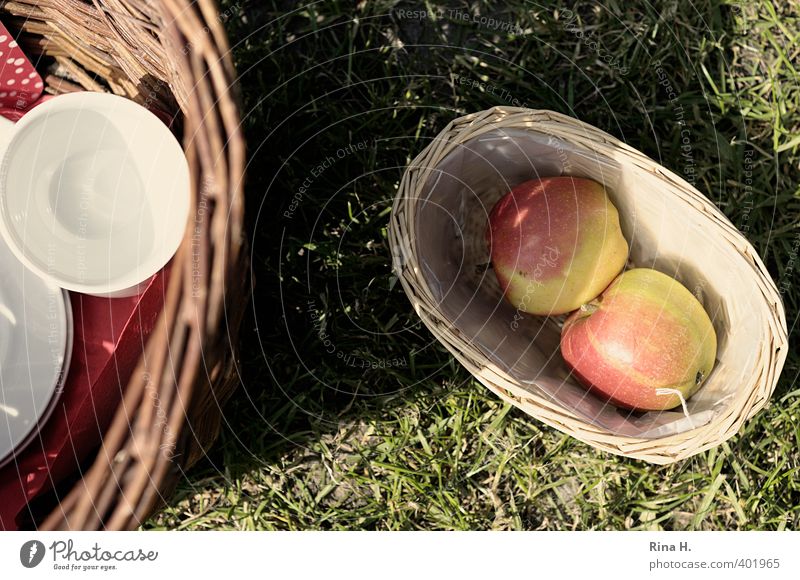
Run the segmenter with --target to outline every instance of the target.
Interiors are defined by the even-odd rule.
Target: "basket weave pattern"
[[[192,208],[182,244],[174,257],[163,309],[97,455],[89,469],[39,527],[43,529],[134,529],[144,521],[172,490],[181,472],[201,456],[220,431],[221,407],[237,383],[235,364],[235,339],[244,309],[246,289],[242,191],[245,159],[236,95],[232,93],[235,75],[225,34],[213,0],[148,0],[133,2],[122,0],[23,0],[0,3],[4,22],[21,31],[20,46],[35,61],[39,55],[54,58],[58,67],[44,78],[47,91],[54,94],[78,90],[111,91],[176,117],[190,169]],[[166,421],[157,419],[159,409],[167,414]]]

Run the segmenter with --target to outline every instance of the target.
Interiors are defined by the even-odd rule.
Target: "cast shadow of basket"
[[[289,206],[302,179],[285,179],[284,162],[267,147],[251,147],[251,167],[248,202],[253,250],[254,299],[242,328],[241,385],[224,411],[222,440],[190,478],[230,479],[291,457],[299,462],[304,453],[295,451],[318,446],[322,439],[336,435],[344,424],[385,420],[395,410],[411,404],[417,394],[432,391],[438,382],[470,380],[469,375],[419,322],[397,282],[392,286],[390,251],[384,244],[379,257],[346,262],[344,266],[330,267],[337,253],[316,243],[314,250],[307,246],[318,213],[307,208],[317,202],[332,213],[346,216],[346,204],[328,202],[335,197],[336,187],[326,190],[328,177],[349,167],[342,162],[315,183],[316,194],[305,193],[302,210],[287,221],[280,212]],[[654,64],[645,65],[654,91],[633,93],[614,88],[633,79],[593,79],[588,75],[575,75],[573,91],[590,96],[573,110],[560,95],[540,94],[529,106],[560,111],[605,129],[686,178],[686,151],[682,151],[681,130],[691,127],[692,171],[711,176],[697,181],[696,186],[741,229],[750,203],[768,199],[744,190],[746,148],[721,148],[716,144],[738,134],[736,114],[708,121],[707,112],[692,110],[702,86],[689,62],[702,59],[698,46],[675,48],[675,58],[659,60],[675,87],[693,87],[672,103],[659,84]],[[770,222],[750,212],[748,236],[773,274],[787,254],[763,243]],[[283,92],[270,108],[269,119],[291,118],[300,95]],[[261,145],[267,114],[253,106],[248,119],[249,141]],[[711,33],[730,51],[736,34],[727,20],[710,19]],[[450,86],[433,81],[427,101],[456,108]],[[405,74],[419,67],[427,72],[435,65],[427,52],[425,62],[415,62],[413,46],[404,51]],[[498,104],[495,97],[475,91],[469,95],[469,110],[482,110]],[[274,143],[289,152],[303,142],[286,126]],[[533,93],[529,77],[503,81],[511,94]],[[336,99],[314,105],[337,110],[335,117],[345,117],[347,88]],[[310,142],[303,150],[304,161],[323,159],[331,152]],[[542,82],[561,87],[562,69],[541,70]],[[698,289],[709,307],[722,303],[710,284]],[[701,267],[683,264],[681,271],[687,280],[703,280]],[[256,80],[242,77],[245,97],[262,91]],[[794,292],[784,295],[790,320],[798,316]],[[334,86],[331,74],[313,90],[343,89],[344,82]],[[768,184],[769,163],[754,168]],[[796,172],[784,184],[788,192],[799,185]],[[377,202],[386,192],[378,190],[361,194]],[[754,146],[769,145],[771,137],[754,137]],[[262,211],[264,191],[270,191],[269,211]],[[786,379],[778,385],[778,397],[792,386]],[[719,12],[725,4],[714,0],[707,9]],[[661,269],[674,270],[677,266],[669,261],[658,264]],[[411,158],[423,147],[417,143],[408,153]],[[277,174],[280,188],[268,187]],[[616,111],[605,110],[608,102],[616,102]],[[423,107],[419,112],[420,121],[430,112]],[[604,96],[595,89],[610,84]],[[375,334],[381,324],[390,330]],[[406,364],[387,364],[397,358]],[[182,484],[182,495],[191,489]],[[299,64],[287,58],[287,66]],[[720,167],[726,175],[717,179]],[[441,66],[454,68],[452,61]]]

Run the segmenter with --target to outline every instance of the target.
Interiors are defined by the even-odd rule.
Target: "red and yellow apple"
[[[561,353],[576,378],[591,390],[620,407],[639,410],[664,410],[674,408],[694,394],[711,372],[716,357],[717,339],[711,320],[701,304],[680,282],[653,269],[638,268],[621,273],[601,296],[581,307],[566,320],[561,334]]]
[[[588,179],[568,177],[548,177],[523,182],[499,200],[490,213],[486,236],[492,267],[507,300],[518,310],[539,315],[555,315],[570,312],[598,296],[622,270],[627,260],[628,246],[620,227],[618,213],[601,184]]]

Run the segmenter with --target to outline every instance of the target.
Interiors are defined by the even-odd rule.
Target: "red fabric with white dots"
[[[0,108],[7,109],[25,110],[41,96],[43,89],[43,83],[41,78],[20,48],[15,40],[2,23],[0,23]]]

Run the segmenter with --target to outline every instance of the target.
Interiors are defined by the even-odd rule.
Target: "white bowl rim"
[[[44,268],[38,263],[24,254],[21,242],[9,226],[9,217],[5,201],[4,181],[8,170],[9,157],[7,153],[14,141],[26,126],[49,114],[82,106],[90,108],[96,104],[103,105],[113,102],[115,107],[120,107],[135,115],[155,121],[163,128],[164,137],[172,142],[181,153],[175,157],[181,160],[188,178],[189,174],[188,163],[180,143],[168,127],[151,111],[128,98],[110,93],[83,91],[61,94],[38,105],[23,116],[10,131],[11,135],[0,148],[0,234],[14,255],[30,270],[42,278],[50,281],[67,290],[94,295],[126,295],[147,281],[167,264],[174,255],[183,239],[186,225],[180,230],[180,235],[175,237],[175,243],[158,247],[149,260],[142,261],[134,271],[104,283],[83,283],[65,279]],[[190,205],[187,200],[187,209],[184,221],[188,220]],[[167,195],[158,198],[166,199]]]

